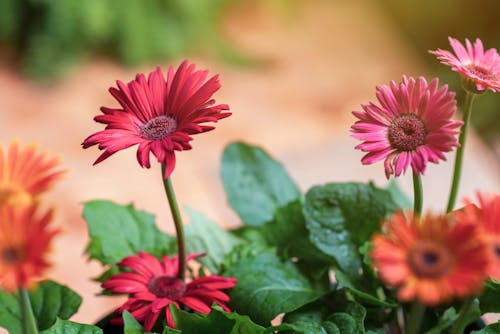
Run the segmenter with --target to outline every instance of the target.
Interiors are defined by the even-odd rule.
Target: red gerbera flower
[[[49,229],[49,224],[52,218],[52,210],[45,213],[40,216],[36,215],[37,205],[18,205],[14,207],[4,205],[0,207],[0,285],[10,291],[14,291],[22,287],[30,287],[32,284],[50,265],[46,259],[47,254],[50,249],[50,243],[52,239],[58,232],[57,230]]]
[[[116,312],[121,313],[127,309],[137,321],[144,323],[144,328],[147,332],[152,329],[163,309],[164,309],[167,322],[170,327],[175,328],[175,324],[169,308],[170,303],[179,308],[182,304],[194,311],[206,314],[210,313],[211,305],[215,303],[223,308],[226,312],[231,312],[226,304],[229,300],[229,296],[221,290],[234,288],[237,279],[213,275],[196,278],[187,283],[177,278],[178,264],[178,256],[171,257],[163,256],[161,261],[152,255],[144,252],[139,252],[137,256],[129,256],[122,260],[118,265],[123,268],[130,268],[133,272],[124,272],[114,275],[110,279],[103,283],[102,287],[114,293],[125,294],[130,294],[130,298]],[[204,254],[191,254],[187,256],[187,261],[194,259]],[[122,318],[117,318],[110,321],[116,324],[122,324]]]
[[[424,173],[428,162],[438,163],[439,159],[446,160],[444,152],[448,152],[459,145],[456,137],[463,122],[451,119],[456,111],[455,93],[447,91],[447,85],[438,88],[439,83],[437,78],[428,83],[422,76],[416,79],[404,76],[402,81],[399,85],[392,81],[389,86],[383,85],[376,88],[376,95],[380,104],[373,103],[361,105],[364,111],[352,111],[359,120],[351,127],[352,136],[364,142],[354,147],[367,153],[362,159],[362,164],[371,164],[384,159],[385,173],[388,179],[392,173],[397,177],[411,165],[414,173],[420,174]]]
[[[466,201],[466,205],[463,210],[458,210],[455,214],[458,221],[476,224],[481,228],[483,238],[484,238],[488,246],[490,258],[488,270],[488,275],[496,280],[500,280],[500,194],[490,195],[479,193],[477,195],[479,207],[473,204],[471,200],[467,199]]]
[[[174,150],[186,150],[192,148],[189,143],[192,139],[191,135],[213,130],[214,126],[200,125],[207,122],[216,122],[220,119],[227,117],[232,113],[221,111],[230,109],[226,104],[214,105],[215,100],[210,97],[221,87],[217,75],[207,80],[208,71],[195,71],[195,65],[184,61],[175,72],[173,67],[169,68],[166,81],[160,68],[150,73],[147,80],[143,74],[138,74],[135,79],[126,85],[117,80],[118,89],[111,87],[110,92],[122,107],[117,109],[102,107],[101,111],[105,114],[94,117],[95,121],[106,124],[106,128],[88,137],[82,144],[84,149],[97,144],[99,149],[104,151],[93,164],[97,164],[118,151],[129,147],[138,144],[137,159],[142,167],[150,168],[150,151],[154,154],[159,162],[165,165],[164,179],[171,174],[175,166],[175,157]]]
[[[60,159],[56,157],[49,158],[46,153],[38,151],[37,145],[30,145],[20,148],[18,142],[14,141],[10,145],[6,153],[0,143],[0,205],[9,205],[30,204],[41,193],[46,191],[51,188],[54,182],[60,178],[66,171],[56,169],[60,164]]]
[[[456,39],[449,37],[449,42],[454,51],[455,55],[446,50],[439,49],[435,51],[429,51],[433,54],[445,65],[451,66],[452,70],[458,72],[464,78],[472,81],[475,85],[477,90],[481,91],[489,89],[495,92],[500,92],[500,57],[496,49],[491,48],[484,52],[483,45],[481,39],[476,39],[474,45],[467,39],[465,39],[466,48]]]
[[[450,216],[435,216],[428,214],[419,218],[415,216],[406,217],[402,212],[398,212],[388,221],[384,223],[385,234],[374,235],[372,255],[375,267],[379,272],[381,279],[390,285],[399,287],[398,298],[403,301],[418,300],[426,305],[434,306],[439,303],[448,301],[454,297],[464,297],[478,292],[481,288],[485,275],[488,262],[487,248],[479,237],[479,230],[474,224],[454,223]]]

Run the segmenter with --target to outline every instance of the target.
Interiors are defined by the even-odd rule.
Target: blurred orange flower
[[[35,281],[50,265],[46,259],[46,255],[50,249],[50,243],[52,239],[59,231],[56,229],[50,229],[49,224],[53,215],[52,209],[40,215],[37,215],[37,204],[32,205],[10,206],[0,206],[0,285],[10,291],[14,291],[21,287],[30,287]]]
[[[431,306],[448,301],[455,297],[464,297],[479,292],[483,281],[486,277],[486,268],[488,264],[487,246],[478,238],[479,230],[475,224],[455,223],[450,216],[428,214],[419,218],[411,214],[406,217],[402,212],[398,212],[384,224],[385,234],[374,235],[372,257],[376,268],[379,272],[381,279],[388,284],[399,287],[398,298],[402,301],[418,300],[422,303]]]
[[[455,214],[458,221],[465,223],[470,223],[477,224],[481,227],[482,234],[488,246],[490,259],[488,269],[488,275],[495,279],[500,280],[500,195],[496,194],[492,195],[477,193],[477,198],[479,203],[479,207],[473,204],[469,198],[465,200],[466,205],[463,210],[457,211]]]
[[[46,153],[38,150],[36,145],[32,144],[24,147],[19,147],[19,143],[15,141],[5,150],[0,143],[0,205],[30,204],[41,193],[51,188],[54,182],[60,178],[66,171],[57,168],[60,164],[60,159],[57,157],[48,157]]]

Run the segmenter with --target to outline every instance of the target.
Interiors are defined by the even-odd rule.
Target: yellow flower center
[[[441,277],[448,273],[452,267],[453,263],[453,258],[450,250],[437,243],[430,241],[419,241],[411,248],[408,254],[408,263],[412,272],[418,277],[423,278],[432,278],[432,279]]]
[[[33,199],[31,194],[20,188],[12,185],[0,185],[0,205],[24,205],[32,203]]]

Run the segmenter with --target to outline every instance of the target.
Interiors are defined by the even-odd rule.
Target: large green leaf
[[[201,263],[212,273],[217,274],[220,270],[220,265],[225,257],[233,247],[243,242],[239,238],[221,228],[221,227],[199,212],[190,208],[185,208],[191,219],[189,224],[185,228],[186,241],[186,246],[188,253],[206,253],[207,255],[197,260]]]
[[[500,283],[496,283],[491,281],[487,281],[485,285],[485,289],[483,293],[479,298],[480,308],[483,314],[484,313],[492,312],[496,313],[500,313]]]
[[[54,321],[58,318],[65,320],[69,319],[74,314],[75,314],[81,305],[82,299],[78,294],[66,286],[57,283],[52,281],[44,281],[34,290],[30,294],[30,298],[34,314],[37,319],[38,327],[40,330],[48,328],[53,325]]]
[[[55,324],[51,327],[47,329],[40,332],[40,334],[103,334],[103,331],[98,327],[92,325],[82,324],[66,320],[62,320],[58,318]]]
[[[288,261],[283,262],[272,250],[262,250],[255,255],[241,258],[230,266],[225,273],[226,276],[235,277],[239,280],[235,287],[230,291],[231,305],[235,311],[249,315],[253,321],[264,326],[268,325],[271,320],[279,314],[292,311],[310,302],[320,296],[322,292],[315,288],[299,271],[292,262]]]
[[[365,333],[364,323],[366,314],[366,311],[364,307],[347,299],[343,293],[337,291],[333,291],[314,302],[304,306],[293,312],[287,313],[283,319],[283,324],[276,329],[282,330],[293,330],[293,332],[308,334],[313,333],[321,334],[331,333],[348,334],[346,333],[361,334]]]
[[[0,327],[7,329],[11,333],[22,333],[22,329],[21,325],[19,304],[17,294],[10,294],[3,290],[0,290]]]
[[[47,329],[55,323],[57,318],[66,320],[76,313],[82,301],[81,297],[69,288],[52,281],[43,281],[32,291],[29,294],[30,299],[39,330]],[[0,291],[0,327],[4,327],[11,333],[22,333],[20,312],[17,294],[10,294],[4,291]]]
[[[260,238],[254,238],[254,240],[264,240],[269,247],[276,247],[278,255],[285,259],[293,258],[298,268],[310,279],[326,286],[330,284],[328,277],[328,273],[330,258],[317,249],[311,242],[309,238],[309,232],[306,228],[305,223],[305,219],[302,210],[302,203],[299,201],[294,201],[276,210],[275,215],[272,221],[258,227],[245,227],[248,229],[253,229],[255,233],[260,234]]]
[[[380,230],[381,220],[397,208],[389,192],[378,188],[371,184],[349,183],[331,183],[323,186],[317,186],[310,189],[306,194],[304,208],[304,214],[306,218],[306,224],[309,230],[311,242],[323,252],[333,258],[340,268],[350,276],[358,278],[361,265],[361,257],[357,249],[370,239],[373,233]]]
[[[238,142],[227,145],[222,157],[222,168],[221,173],[224,186],[230,204],[245,224],[255,226],[261,225],[272,220],[276,209],[300,198],[301,194],[298,188],[289,176],[281,164],[276,161],[261,148]]]
[[[211,311],[208,315],[188,312],[180,310],[172,305],[170,306],[176,327],[183,334],[213,334],[217,333],[226,334],[261,334],[264,332],[264,328],[252,322],[248,316],[243,316],[236,313],[230,313],[224,312],[219,306],[213,306]]]
[[[85,203],[83,215],[88,224],[89,234],[91,240],[87,248],[87,252],[91,258],[99,260],[104,265],[114,265],[125,257],[131,255],[135,254],[139,251],[143,251],[151,253],[157,256],[168,254],[173,247],[175,241],[174,239],[158,229],[154,222],[154,216],[143,211],[136,210],[133,205],[121,205],[105,200],[98,200]]]

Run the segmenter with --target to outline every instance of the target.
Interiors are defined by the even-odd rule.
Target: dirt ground
[[[400,80],[403,74],[429,76],[419,59],[378,8],[365,1],[315,1],[301,1],[296,11],[288,16],[268,8],[249,7],[234,11],[224,24],[229,38],[240,48],[265,61],[266,66],[251,68],[233,66],[209,59],[192,58],[199,66],[219,74],[223,86],[216,96],[218,102],[230,104],[233,115],[219,122],[215,131],[194,137],[193,150],[177,154],[178,160],[173,180],[180,203],[198,209],[224,226],[235,226],[240,222],[227,205],[219,175],[220,156],[225,145],[236,140],[260,145],[284,164],[304,191],[313,185],[334,181],[373,181],[382,186],[386,182],[381,164],[361,166],[362,153],[353,149],[357,142],[349,136],[349,128],[354,119],[350,112],[360,108],[360,104],[374,99],[376,85]],[[99,264],[86,259],[84,252],[87,241],[87,232],[81,213],[84,202],[93,199],[110,199],[123,204],[133,202],[139,208],[155,214],[162,229],[169,231],[173,230],[161,184],[159,165],[148,170],[140,168],[135,159],[135,148],[120,152],[97,166],[91,166],[99,154],[96,148],[82,150],[80,145],[84,138],[103,127],[92,120],[101,105],[112,106],[117,105],[107,91],[117,78],[127,82],[138,72],[149,72],[158,65],[165,69],[170,64],[177,65],[180,60],[126,69],[108,60],[94,59],[74,69],[57,85],[41,86],[21,77],[8,64],[0,63],[0,139],[4,146],[16,137],[23,143],[37,142],[45,150],[62,155],[65,167],[70,170],[68,177],[45,198],[47,203],[57,207],[57,224],[64,227],[64,234],[57,239],[52,258],[54,266],[48,276],[68,285],[84,297],[84,302],[74,321],[93,322],[122,302],[122,298],[99,297],[100,287],[90,279],[98,276],[102,269]],[[465,153],[464,180],[459,195],[473,196],[475,190],[500,191],[499,160],[472,134]],[[449,154],[449,163],[430,166],[424,179],[425,208],[437,210],[444,208],[451,178],[453,155]],[[411,195],[411,175],[399,178],[400,185]]]

